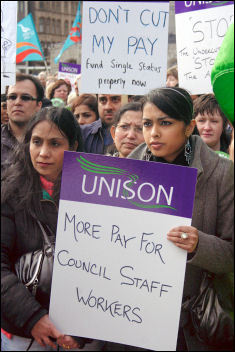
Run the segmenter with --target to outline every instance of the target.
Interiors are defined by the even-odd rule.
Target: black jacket
[[[27,337],[31,337],[30,331],[39,319],[48,313],[35,299],[32,295],[18,279],[14,272],[14,264],[19,257],[24,254],[42,248],[43,242],[40,230],[34,217],[28,213],[27,208],[16,212],[16,201],[12,200],[2,205],[1,226],[2,226],[1,233],[1,327],[8,332],[20,336]],[[41,200],[43,211],[41,215],[37,214],[38,218],[43,224],[48,225],[55,235],[56,233],[58,211],[55,203],[49,200]]]
[[[11,162],[11,159],[13,151],[15,147],[18,143],[17,139],[14,136],[11,132],[9,125],[10,124],[5,124],[1,125],[1,170],[5,169],[5,167],[9,166]]]

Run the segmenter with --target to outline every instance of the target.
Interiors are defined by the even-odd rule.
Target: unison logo
[[[192,6],[201,5],[219,6],[221,6],[225,4],[231,2],[229,1],[185,1],[185,7],[187,7],[187,8]]]
[[[171,206],[172,202],[174,187],[170,187],[169,192],[161,185],[155,186],[149,182],[141,183],[138,176],[134,174],[131,174],[127,171],[119,168],[100,165],[89,161],[82,156],[80,158],[76,158],[82,169],[94,175],[87,182],[87,175],[83,175],[82,186],[82,191],[84,194],[91,195],[96,194],[101,197],[104,191],[108,192],[110,198],[120,198],[126,200],[136,207],[145,209],[164,208],[175,210],[177,209]],[[107,175],[116,175],[111,180],[106,178]],[[128,179],[123,181],[123,175]],[[163,202],[167,204],[159,204]]]

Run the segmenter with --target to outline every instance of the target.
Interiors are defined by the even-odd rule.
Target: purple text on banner
[[[140,161],[129,159],[110,157],[101,155],[70,152],[65,152],[62,179],[60,199],[64,200],[106,205],[160,213],[188,218],[192,218],[193,205],[195,192],[197,173],[197,169],[186,167],[154,162]]]
[[[73,74],[77,74],[81,73],[81,65],[69,63],[61,63],[60,61],[59,66],[59,72],[61,72]]]
[[[207,9],[216,8],[218,7],[230,5],[234,5],[234,1],[175,1],[175,13],[178,14],[182,13],[195,11]]]

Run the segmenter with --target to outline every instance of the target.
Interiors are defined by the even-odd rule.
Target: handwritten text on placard
[[[84,2],[83,18],[82,71],[84,78],[82,78],[82,91],[93,93],[102,93],[143,94],[152,88],[163,85],[166,79],[166,63],[168,32],[169,2],[88,2]],[[91,82],[88,77],[92,78]]]
[[[181,1],[176,3],[176,17],[177,51],[179,78],[180,86],[186,88],[193,94],[203,94],[212,92],[211,79],[211,71],[223,40],[229,26],[234,20],[234,6],[229,2],[200,2],[205,4],[201,4],[192,5],[199,2],[187,2]]]

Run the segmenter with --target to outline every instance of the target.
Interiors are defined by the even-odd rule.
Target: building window
[[[51,22],[50,18],[47,18],[46,23],[46,33],[49,33],[47,34],[51,33]]]
[[[19,12],[24,14],[25,10],[24,1],[19,1]]]
[[[39,9],[44,9],[44,6],[45,2],[43,1],[39,1]]]
[[[52,34],[56,34],[56,22],[54,18],[52,21]]]
[[[52,10],[55,10],[55,1],[52,1]]]
[[[39,18],[39,32],[42,33],[45,31],[45,22],[44,18],[40,17],[42,18]]]
[[[56,34],[60,35],[61,33],[61,21],[59,20],[57,20],[56,25]]]
[[[72,14],[76,14],[77,8],[78,5],[76,1],[72,1]]]
[[[61,10],[61,2],[60,1],[56,1],[56,11],[60,12]]]
[[[64,22],[64,35],[68,35],[69,33],[69,24],[67,20]]]
[[[64,13],[67,14],[68,12],[68,7],[69,3],[66,1],[64,1]]]

